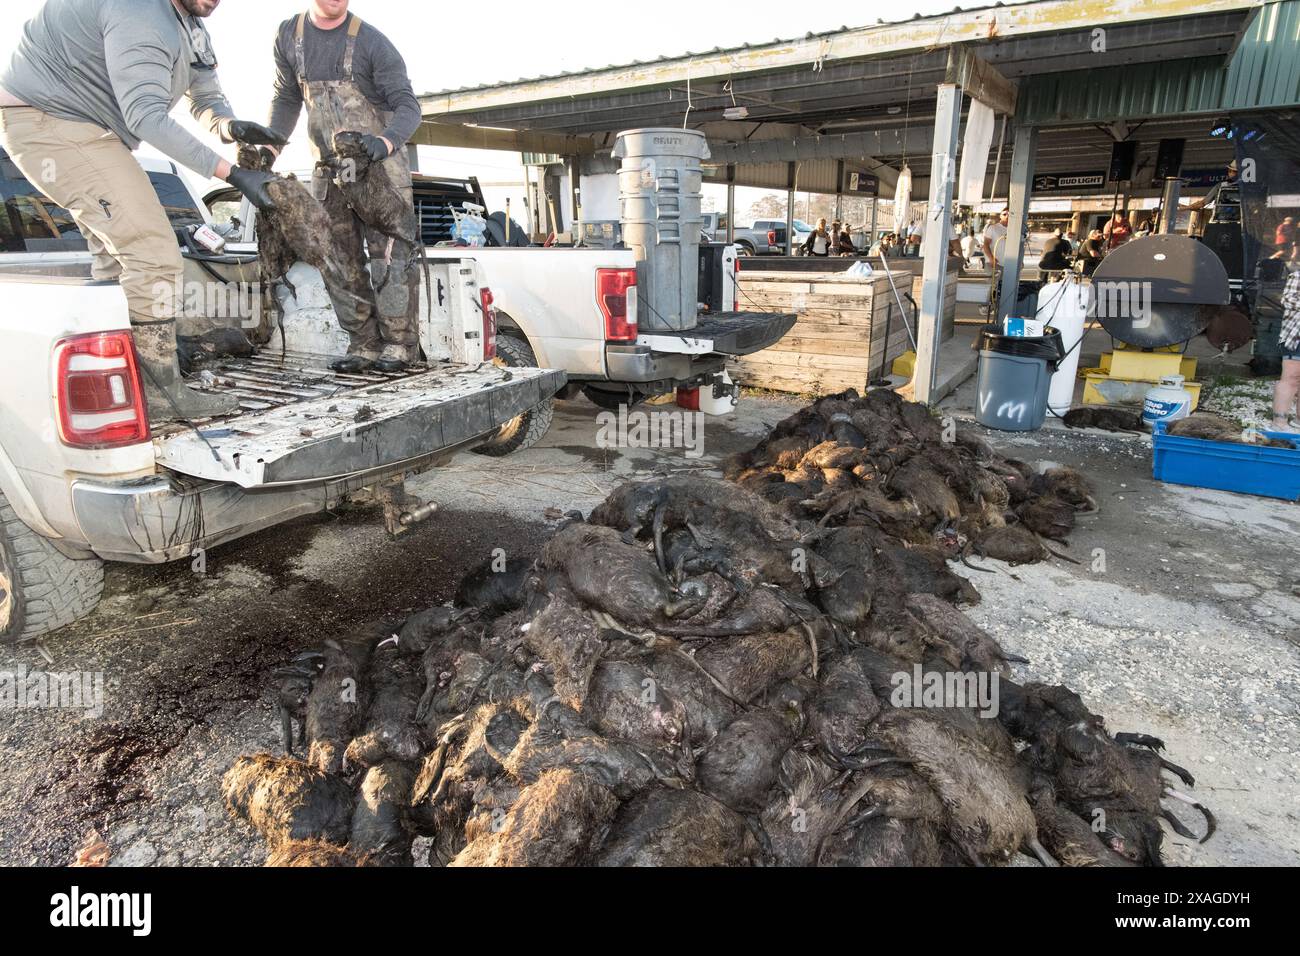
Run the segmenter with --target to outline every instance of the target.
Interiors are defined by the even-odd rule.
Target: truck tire
[[[755,255],[755,248],[748,242],[743,240],[739,240],[736,242],[737,254],[743,256],[751,256]]]
[[[99,558],[71,559],[59,552],[42,536],[31,530],[17,515],[0,492],[0,644],[12,644],[35,638],[71,623],[89,614],[99,602],[103,589],[103,563]]]
[[[476,453],[493,457],[501,457],[532,446],[544,436],[550,427],[554,413],[554,398],[552,397],[501,426],[492,438],[473,449]],[[496,364],[508,367],[537,367],[536,356],[525,339],[501,332],[496,339]]]

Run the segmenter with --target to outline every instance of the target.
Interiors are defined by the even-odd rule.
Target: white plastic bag
[[[870,277],[873,273],[872,267],[867,261],[859,260],[847,269],[845,274],[849,276],[858,277]]]

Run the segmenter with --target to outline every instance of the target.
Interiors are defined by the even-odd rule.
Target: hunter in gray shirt
[[[406,144],[422,122],[420,105],[414,94],[404,61],[394,45],[378,30],[363,22],[357,37],[353,67],[354,80],[363,95],[376,107],[393,114],[389,127],[380,134],[398,150]],[[269,127],[286,138],[292,133],[301,111],[303,99],[295,64],[294,37],[296,22],[295,17],[284,21],[278,29],[274,47],[276,75]],[[304,52],[307,81],[328,81],[343,79],[343,63],[349,20],[332,30],[320,30],[308,16],[304,31]]]
[[[146,142],[180,164],[206,177],[214,176],[220,157],[173,120],[168,112],[187,95],[193,116],[215,133],[224,133],[224,121],[235,118],[218,82],[215,59],[207,33],[199,18],[181,15],[169,0],[48,0],[29,23],[7,69],[0,73],[0,88],[14,99],[58,118],[92,123],[115,133],[131,150]]]

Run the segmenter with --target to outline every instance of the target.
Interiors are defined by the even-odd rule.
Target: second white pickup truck
[[[737,394],[725,375],[725,360],[774,345],[794,325],[795,315],[737,310],[738,247],[716,245],[701,249],[699,283],[702,308],[696,327],[683,334],[649,334],[638,325],[637,262],[629,248],[558,247],[448,247],[451,207],[467,202],[482,206],[484,201],[476,181],[415,175],[414,192],[428,258],[434,262],[475,261],[493,292],[498,321],[498,361],[511,367],[543,366],[564,370],[569,381],[564,397],[574,397],[579,390],[599,406],[610,408],[683,389],[702,388]],[[226,224],[229,251],[246,253],[255,252],[255,209],[233,189],[225,188],[206,195],[206,202]],[[502,428],[502,432],[480,450],[488,454],[503,454],[529,445],[544,435],[553,411],[547,404]]]

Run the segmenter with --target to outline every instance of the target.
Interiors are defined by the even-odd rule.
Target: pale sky
[[[350,10],[385,33],[404,56],[416,94],[616,64],[782,38],[874,22],[883,12],[895,20],[950,11],[956,0],[898,0],[889,4],[825,5],[768,0],[705,4],[695,0],[569,5],[542,4],[534,0],[492,0],[471,4],[437,3],[424,0],[354,0]],[[274,74],[271,52],[276,25],[306,8],[306,0],[224,0],[207,22],[218,57],[221,83],[237,115],[259,121],[266,120]],[[421,172],[451,176],[477,175],[483,183],[519,181],[523,178],[516,153],[419,147]],[[6,63],[26,21],[42,6],[42,0],[5,0],[0,6],[0,55]],[[285,171],[311,167],[302,120],[278,168]],[[499,207],[506,195],[521,203],[522,188],[484,188],[491,206]],[[178,119],[189,120],[183,103],[177,110]],[[233,149],[218,146],[218,151],[233,160]]]

